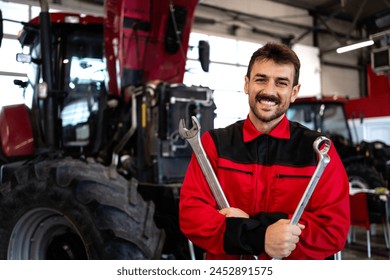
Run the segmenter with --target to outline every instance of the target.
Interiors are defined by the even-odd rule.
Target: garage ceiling
[[[363,28],[367,30],[368,34],[376,33],[389,28],[390,26],[390,0],[272,0],[276,2],[299,8],[302,8],[309,11],[314,17],[321,16],[329,18],[331,17],[344,20],[350,22],[357,28]]]
[[[390,28],[390,0],[273,0],[271,1],[306,10],[314,17],[332,18],[339,19],[350,22],[352,24],[358,29],[364,28],[370,34],[382,31]],[[104,5],[104,0],[78,0],[81,2],[100,5]],[[200,5],[207,5],[208,0],[199,0]],[[221,0],[219,5],[222,9],[224,6],[224,1]],[[255,13],[254,16],[258,16]]]
[[[224,0],[217,1],[213,0],[199,0],[199,5],[202,9],[221,14],[227,15],[231,18],[230,23],[232,30],[243,24],[247,24],[251,17],[260,24],[249,25],[253,32],[273,37],[291,45],[299,43],[310,34],[314,35],[313,44],[320,48],[321,53],[327,53],[340,46],[366,39],[373,34],[381,34],[385,31],[386,35],[385,44],[390,46],[390,0],[272,0],[272,2],[306,10],[313,19],[312,26],[294,25],[289,22],[287,23],[281,19],[267,18],[260,13],[245,13],[235,10],[230,10],[226,8],[226,4]],[[337,44],[330,46],[321,44],[315,34],[319,33],[333,36],[333,40]],[[214,18],[209,18],[195,17],[195,22],[202,24],[214,24],[218,21]],[[80,2],[103,6],[105,0],[78,0]],[[340,29],[332,23],[336,20],[346,23],[346,27]],[[261,24],[267,21],[273,20],[274,28],[267,28],[267,25]],[[296,28],[294,33],[287,33],[287,29],[292,27]],[[65,0],[53,0],[59,3]],[[249,2],[259,0],[245,0]],[[275,31],[275,26],[280,30]]]
[[[271,0],[274,2],[290,6],[307,10],[315,19],[319,19],[319,24],[324,25],[324,21],[331,19],[338,19],[350,22],[355,30],[363,30],[369,34],[377,33],[390,28],[390,0]],[[104,5],[104,0],[78,0],[81,2],[100,5]],[[220,0],[221,5],[215,4],[219,1],[213,1],[213,6],[218,6],[224,9],[224,1]],[[207,6],[208,0],[199,0],[199,5]],[[255,16],[260,16],[256,14],[252,14]],[[349,37],[350,34],[345,34]],[[61,2],[61,0],[56,1]]]

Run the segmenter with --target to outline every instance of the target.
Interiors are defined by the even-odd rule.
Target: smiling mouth
[[[257,96],[256,94],[256,101],[262,104],[269,106],[274,106],[280,103],[280,101],[277,97],[265,95],[258,94]]]

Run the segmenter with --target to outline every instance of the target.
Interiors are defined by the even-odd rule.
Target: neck
[[[265,121],[258,119],[251,111],[249,114],[249,119],[250,119],[252,123],[259,132],[267,134],[280,123],[284,116],[284,114],[276,119],[274,119],[270,121]]]

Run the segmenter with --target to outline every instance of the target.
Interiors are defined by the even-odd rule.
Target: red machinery
[[[177,218],[178,194],[192,151],[180,137],[177,130],[180,119],[195,115],[201,120],[203,132],[212,128],[215,108],[210,88],[188,87],[182,84],[189,38],[196,0],[152,0],[148,1],[112,0],[106,2],[106,18],[65,13],[49,14],[47,1],[41,1],[40,17],[24,24],[19,39],[22,46],[30,48],[30,54],[17,55],[17,59],[31,65],[32,71],[27,82],[15,81],[25,87],[26,96],[33,96],[30,106],[20,105],[3,107],[0,115],[1,159],[0,188],[0,259],[116,259],[189,258],[188,243],[179,230]]]
[[[320,98],[309,97],[307,98],[298,98],[295,102],[291,104],[287,114],[290,120],[296,121],[314,130],[320,131],[328,135],[333,142],[344,164],[351,183],[358,185],[362,188],[372,189],[379,188],[390,188],[390,167],[389,163],[390,155],[390,147],[381,141],[360,141],[360,143],[354,143],[352,136],[355,132],[348,121],[346,109],[351,101],[345,98],[326,97]]]

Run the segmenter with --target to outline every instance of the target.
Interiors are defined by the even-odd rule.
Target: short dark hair
[[[292,63],[294,67],[295,71],[294,76],[293,86],[297,85],[299,81],[300,64],[300,60],[296,54],[291,48],[286,45],[278,43],[269,42],[265,45],[254,52],[250,60],[247,71],[247,77],[250,78],[250,74],[255,61],[264,60],[271,60],[278,64],[287,64]]]

